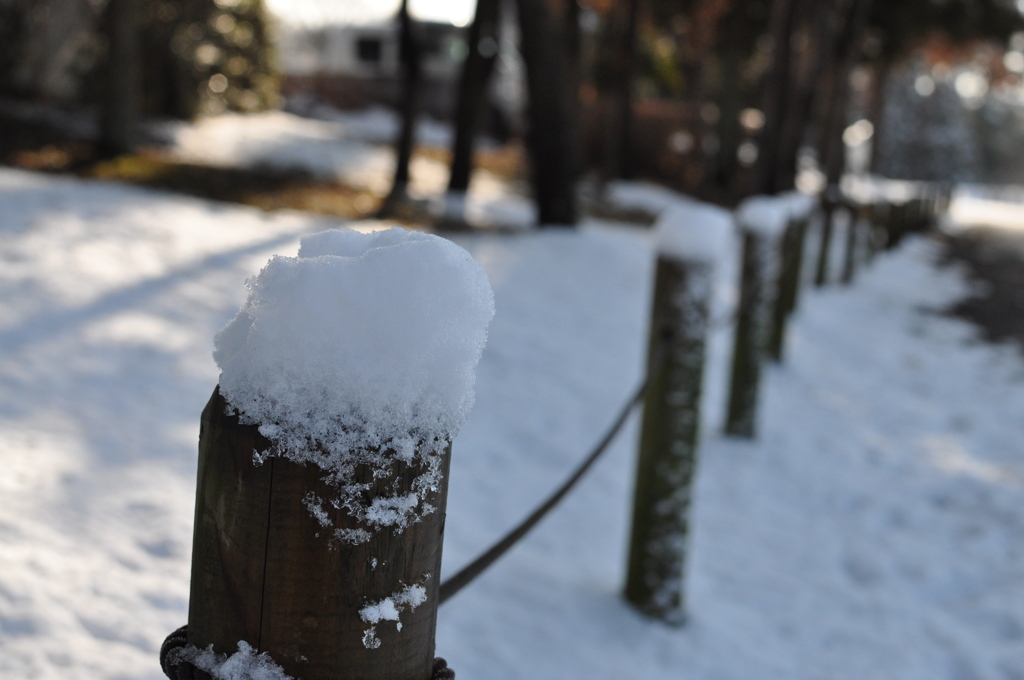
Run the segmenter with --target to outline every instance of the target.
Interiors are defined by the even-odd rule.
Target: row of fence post
[[[649,392],[644,405],[636,481],[635,501],[625,595],[641,612],[672,625],[685,621],[683,590],[692,481],[697,464],[704,346],[708,329],[706,308],[713,292],[702,289],[700,310],[687,317],[672,306],[685,296],[684,286],[694,275],[705,279],[707,263],[661,255],[657,262],[648,366],[654,365],[655,352],[668,350],[668,358],[661,367],[659,389]],[[743,206],[737,212],[737,226],[741,240],[741,264],[728,402],[724,430],[728,436],[751,438],[756,435],[761,372],[765,360],[779,362],[783,360],[788,322],[798,305],[807,239],[814,216],[818,224],[818,250],[811,274],[816,287],[828,283],[834,236],[840,213],[845,213],[846,237],[843,242],[841,283],[851,284],[858,266],[870,260],[878,249],[896,247],[908,233],[926,231],[949,206],[950,192],[929,189],[903,201],[854,201],[835,188],[821,196],[815,216],[810,208],[775,217],[784,221],[784,229],[761,229],[744,219]],[[687,336],[687,344],[657,343],[656,338]]]
[[[225,402],[216,391],[202,418],[188,638],[195,646],[230,654],[240,639],[267,653],[291,676],[304,680],[428,680],[432,673],[439,580],[420,582],[425,574],[439,574],[447,478],[446,472],[428,500],[438,510],[400,534],[378,532],[370,543],[355,545],[335,541],[329,551],[317,536],[321,527],[300,502],[323,483],[317,472],[276,457],[254,467],[251,452],[268,447],[256,425],[244,425],[225,413]],[[701,391],[712,304],[715,234],[690,235],[690,246],[660,253],[656,267],[647,363],[649,381],[642,419],[625,597],[645,614],[672,624],[683,623],[685,606],[683,589],[692,488],[699,442]],[[764,359],[783,360],[787,323],[798,305],[811,214],[789,212],[784,229],[769,233],[741,223],[742,261],[726,434],[747,438],[755,436],[760,376]],[[882,249],[896,246],[906,234],[926,228],[948,204],[948,193],[930,191],[906,201],[855,202],[832,190],[820,201],[817,261],[813,263],[813,280],[818,286],[827,282],[832,238],[840,211],[848,215],[842,282],[852,281],[858,265]],[[397,622],[393,584],[422,588],[425,597]],[[366,478],[367,494],[410,484],[417,471],[397,467],[388,479]],[[347,527],[346,509],[337,508],[333,526]],[[379,620],[351,614],[375,606]]]

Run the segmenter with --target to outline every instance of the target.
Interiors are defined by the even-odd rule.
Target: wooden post
[[[441,481],[425,500],[436,509],[399,533],[388,528],[366,534],[366,541],[356,545],[336,538],[335,531],[366,530],[345,510],[328,508],[327,517],[334,526],[325,529],[303,502],[313,494],[325,499],[333,497],[322,470],[274,456],[255,466],[252,453],[270,446],[254,425],[243,425],[226,411],[226,403],[217,389],[202,413],[188,632],[190,644],[230,655],[241,639],[270,656],[289,676],[306,680],[429,680],[432,672],[441,551],[446,506],[448,453],[441,455]],[[424,469],[395,460],[389,476],[374,478],[371,470],[356,470],[358,480],[367,484],[363,502],[409,492],[413,481]],[[374,626],[360,614],[367,606],[381,603],[387,597],[399,612],[399,622],[384,619]]]
[[[905,215],[904,234],[916,233],[922,231],[922,215],[921,202],[919,198],[915,197],[909,200],[905,206]]]
[[[644,614],[673,625],[684,623],[684,597],[683,584],[689,528],[689,510],[699,437],[700,402],[711,287],[712,263],[684,261],[662,255],[657,263],[648,357],[649,380],[643,414],[625,597]]]
[[[871,204],[869,213],[870,217],[870,222],[868,232],[869,236],[866,253],[866,261],[869,262],[873,261],[878,252],[884,248],[888,237],[886,225],[888,222],[888,216],[890,209],[889,203],[878,200]]]
[[[867,211],[865,206],[848,204],[847,208],[849,216],[849,221],[847,226],[843,269],[840,280],[842,284],[847,285],[852,284],[856,268],[856,261],[860,238],[861,224],[867,217]]]
[[[827,191],[822,201],[823,211],[823,217],[819,250],[814,279],[815,286],[821,287],[827,283],[832,236],[834,231],[833,224],[835,212],[839,202],[834,200]]]
[[[905,202],[899,204],[891,203],[888,212],[888,217],[886,224],[887,238],[885,244],[885,249],[889,250],[896,247],[901,241],[906,231],[906,224],[908,217],[908,211],[909,203]]]
[[[807,225],[807,217],[790,221],[781,240],[780,267],[777,288],[773,309],[771,330],[768,342],[768,355],[774,362],[781,362],[784,352],[786,325],[789,317],[795,309],[799,293],[800,275],[802,270],[804,245]]]
[[[768,264],[766,235],[745,228],[743,240],[743,258],[739,305],[738,305],[728,407],[725,431],[727,435],[754,438],[756,430],[756,413],[762,362],[765,354],[768,336],[769,304],[775,295],[767,275]]]

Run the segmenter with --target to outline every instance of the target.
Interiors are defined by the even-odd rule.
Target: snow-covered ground
[[[1017,349],[982,344],[972,326],[935,313],[969,291],[958,269],[936,267],[937,244],[917,237],[896,252],[884,254],[849,288],[806,292],[795,320],[786,364],[767,371],[759,440],[730,442],[718,434],[725,352],[716,350],[697,488],[686,628],[670,629],[637,616],[620,600],[636,434],[632,424],[578,490],[516,550],[440,610],[438,648],[462,677],[486,680],[590,678],[1008,680],[1024,678],[1024,366]],[[0,677],[57,680],[157,680],[160,641],[186,619],[199,413],[217,381],[211,340],[245,300],[243,282],[276,253],[295,255],[300,237],[338,223],[295,213],[272,214],[151,191],[0,169]],[[577,231],[459,237],[491,279],[497,310],[478,372],[476,405],[454,446],[444,571],[453,573],[543,498],[594,442],[640,377],[652,264],[650,231],[592,220]]]
[[[318,117],[312,120],[279,110],[247,115],[229,114],[203,119],[195,123],[171,122],[159,125],[154,132],[169,142],[169,155],[184,161],[227,167],[269,167],[279,169],[301,169],[323,179],[337,179],[355,188],[369,191],[383,197],[389,192],[394,172],[395,154],[391,145],[397,136],[398,118],[393,112],[378,107],[360,111],[340,111],[321,105],[309,110]],[[528,226],[534,222],[535,211],[527,197],[510,192],[508,184],[484,169],[474,172],[469,194],[464,199],[465,216],[474,224],[481,226]],[[432,200],[434,209],[439,215],[445,208],[443,195],[448,183],[448,167],[437,160],[417,156],[411,160],[409,194],[414,198]],[[451,132],[447,125],[424,119],[417,124],[417,144],[439,148],[450,148]]]

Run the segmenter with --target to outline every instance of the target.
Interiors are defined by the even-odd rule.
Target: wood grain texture
[[[212,644],[218,653],[233,653],[240,639],[258,647],[261,621],[261,608],[267,538],[266,526],[269,509],[272,467],[268,465],[257,467],[253,465],[253,451],[270,445],[253,426],[241,426],[235,418],[225,415],[225,402],[216,389],[203,412],[201,422],[189,613],[189,640],[202,647]]]
[[[823,213],[823,219],[821,226],[818,255],[815,272],[814,283],[817,287],[824,286],[828,281],[830,257],[831,253],[834,228],[834,219],[838,204],[833,200],[826,198],[822,201]]]
[[[710,292],[710,268],[706,265],[682,262],[661,258],[657,265],[648,360],[649,382],[645,399],[639,451],[625,598],[644,614],[673,625],[682,624],[684,619],[684,597],[683,584],[689,529],[689,512],[692,482],[696,464],[700,416],[700,404]]]
[[[772,287],[766,279],[765,245],[763,236],[751,230],[744,232],[740,294],[736,318],[736,325],[725,430],[726,435],[748,438],[755,437],[762,363],[765,356],[769,328]]]
[[[330,499],[333,489],[322,480],[323,470],[272,457],[259,467],[253,465],[253,450],[268,445],[253,426],[241,425],[235,417],[224,414],[225,402],[216,391],[203,416],[193,560],[193,580],[189,619],[189,641],[201,647],[211,644],[220,653],[232,653],[241,639],[269,655],[291,676],[300,680],[429,680],[432,668],[450,448],[442,455],[442,481],[425,499],[435,510],[400,532],[387,528],[371,532],[370,541],[355,546],[333,537],[336,529],[367,529],[342,510],[330,511],[331,528],[322,526],[302,501],[310,493]],[[400,612],[401,630],[395,621],[381,621],[374,632],[380,646],[369,649],[363,640],[370,625],[360,618],[360,610],[413,585],[422,585],[428,595],[425,604]],[[407,493],[422,468],[395,461],[388,476],[374,478],[369,469],[356,472],[368,486],[362,500],[368,504],[377,496]]]
[[[769,338],[767,351],[769,358],[776,362],[781,362],[784,354],[786,331],[789,318],[796,307],[798,299],[807,222],[806,218],[799,220],[792,220],[787,227],[780,242],[780,264],[776,289],[777,293],[773,303],[771,332]]]

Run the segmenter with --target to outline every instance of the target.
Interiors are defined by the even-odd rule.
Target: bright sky
[[[266,0],[267,8],[285,23],[312,26],[335,23],[354,23],[358,24],[373,23],[386,19],[396,13],[399,6],[399,0]],[[422,20],[449,21],[457,25],[466,25],[472,20],[475,8],[475,0],[410,0],[410,10],[414,17]]]

